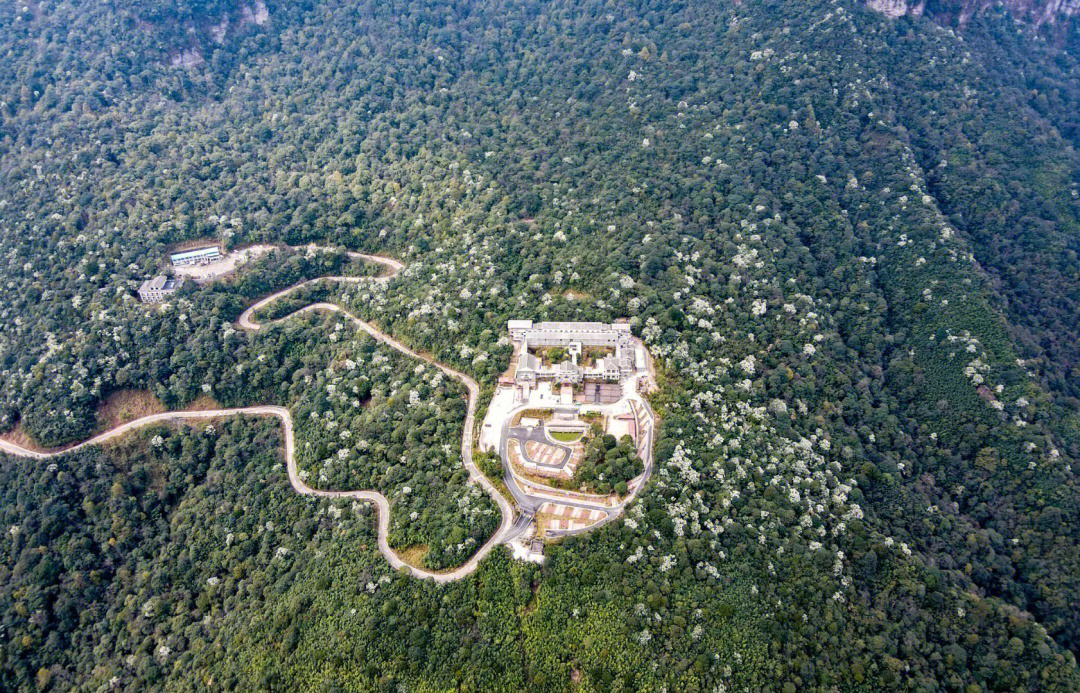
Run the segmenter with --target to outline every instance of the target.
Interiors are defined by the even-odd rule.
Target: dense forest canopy
[[[294,414],[302,468],[316,486],[379,489],[392,500],[390,541],[435,569],[458,566],[498,523],[492,501],[467,484],[458,449],[465,406],[458,386],[327,316],[305,315],[253,334],[236,330],[235,319],[253,300],[307,278],[379,269],[352,265],[344,249],[393,255],[407,267],[387,285],[312,284],[272,317],[314,300],[335,302],[491,388],[510,360],[506,319],[630,321],[660,366],[655,476],[623,518],[595,532],[549,545],[542,567],[515,561],[499,548],[467,579],[441,587],[393,572],[377,551],[372,507],[294,495],[284,475],[277,423],[239,418],[188,427],[159,427],[48,462],[0,457],[0,687],[16,690],[143,688],[418,690],[1080,690],[1080,466],[1080,73],[1075,36],[1056,42],[998,10],[977,15],[959,32],[913,16],[892,21],[854,1],[623,2],[551,0],[114,3],[32,0],[0,6],[0,246],[0,427],[53,447],[95,432],[100,404],[119,389],[149,390],[170,409],[207,397],[224,406],[279,404]],[[139,304],[132,289],[164,267],[175,243],[211,238],[226,245],[281,244],[225,282],[187,286],[160,308]],[[617,444],[591,464],[629,468]],[[285,247],[314,242],[338,249],[326,254]]]

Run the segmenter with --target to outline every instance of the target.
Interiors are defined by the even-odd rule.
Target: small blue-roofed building
[[[214,263],[222,260],[223,256],[219,247],[215,245],[187,250],[174,253],[170,256],[171,261],[174,266],[195,265],[202,265]]]

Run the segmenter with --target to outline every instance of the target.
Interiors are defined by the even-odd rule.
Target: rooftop
[[[175,290],[179,286],[179,282],[174,279],[170,279],[163,275],[158,275],[153,278],[146,280],[140,285],[140,291],[154,290],[167,291]]]
[[[561,321],[559,322],[546,322],[534,323],[531,325],[532,329],[543,331],[592,332],[600,332],[612,330],[619,331],[630,331],[629,324],[593,322],[583,322]]]
[[[173,262],[191,258],[199,257],[220,255],[221,253],[219,246],[209,246],[172,253],[170,257]]]

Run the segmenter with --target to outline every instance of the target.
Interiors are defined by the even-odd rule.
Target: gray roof
[[[584,322],[564,321],[562,322],[540,322],[533,325],[534,329],[539,330],[576,331],[603,331],[611,328],[607,324],[600,322]]]
[[[540,366],[540,362],[538,358],[527,351],[523,351],[519,359],[519,368],[538,370]]]
[[[176,280],[167,278],[165,275],[158,275],[153,278],[146,280],[139,286],[139,292],[154,290],[165,291],[173,291],[177,289],[181,283]]]
[[[139,290],[141,291],[152,290],[159,290],[166,286],[167,278],[163,275],[158,275],[153,278],[146,280],[142,283]]]

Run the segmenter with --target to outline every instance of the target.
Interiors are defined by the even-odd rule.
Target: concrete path
[[[341,313],[373,338],[411,357],[425,361],[466,386],[468,393],[467,413],[464,425],[461,446],[462,459],[472,481],[479,483],[496,502],[501,512],[501,525],[465,564],[453,570],[442,572],[431,572],[407,564],[388,546],[390,504],[383,494],[372,490],[338,491],[316,489],[309,486],[299,477],[296,465],[293,420],[287,408],[271,405],[192,411],[167,412],[146,416],[126,423],[72,446],[56,452],[37,452],[0,439],[0,450],[12,455],[42,459],[54,457],[120,437],[133,430],[154,423],[244,415],[277,417],[282,423],[285,434],[285,454],[290,485],[298,494],[334,498],[351,498],[374,503],[378,510],[378,548],[395,570],[407,566],[414,577],[429,578],[438,583],[450,582],[468,576],[496,545],[510,540],[519,535],[524,528],[514,523],[514,512],[508,501],[478,469],[473,460],[473,434],[476,406],[480,390],[479,385],[470,377],[411,349],[373,325],[334,304],[315,303],[273,322],[281,322],[306,311],[321,310]],[[256,311],[308,284],[321,281],[366,282],[387,282],[405,267],[400,261],[388,257],[350,252],[351,257],[382,264],[390,268],[390,272],[380,277],[324,277],[300,283],[260,300],[243,312],[238,321],[241,328],[251,331],[258,331],[262,327],[252,319]]]

